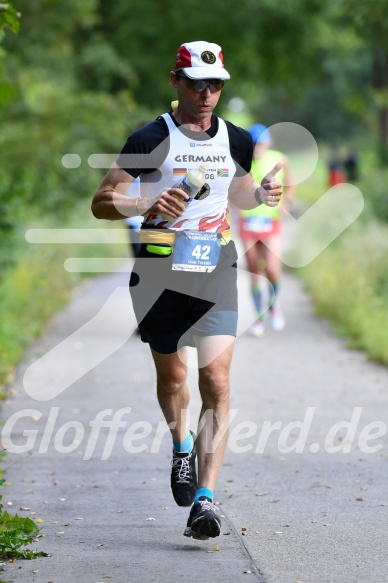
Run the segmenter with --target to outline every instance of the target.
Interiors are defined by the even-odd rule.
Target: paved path
[[[20,412],[23,417],[13,424],[12,442],[21,445],[31,440],[24,453],[8,454],[10,490],[3,490],[3,503],[13,502],[9,510],[41,520],[43,537],[35,546],[50,553],[51,557],[5,565],[3,578],[17,582],[62,583],[198,581],[213,582],[258,581],[262,583],[385,583],[388,579],[388,543],[387,434],[366,442],[366,446],[383,445],[376,453],[365,452],[366,425],[379,421],[382,434],[387,420],[388,369],[369,363],[361,353],[347,349],[343,341],[332,336],[326,323],[312,314],[311,303],[300,282],[288,274],[284,277],[282,300],[288,325],[282,333],[269,332],[263,340],[250,337],[245,331],[253,317],[246,274],[240,276],[241,334],[236,343],[231,375],[233,419],[230,440],[215,495],[223,518],[222,536],[212,541],[201,542],[182,537],[189,510],[175,506],[169,488],[170,438],[166,435],[157,454],[155,436],[162,417],[156,401],[153,367],[148,349],[135,335],[126,340],[129,330],[135,326],[127,291],[127,274],[119,272],[97,278],[81,286],[68,306],[54,318],[46,334],[27,352],[25,362],[19,368],[14,386],[16,393],[3,405],[3,421]],[[73,374],[83,376],[50,401],[39,401],[25,393],[22,376],[29,365],[61,343],[34,379],[41,378],[41,396],[59,387]],[[333,446],[344,444],[351,451],[326,452],[325,439],[337,422],[348,421],[353,417],[354,436],[339,430]],[[99,415],[108,421],[121,413],[123,424],[115,437],[106,426],[97,435],[91,423]],[[199,398],[194,367],[189,374],[192,428],[199,411]],[[113,352],[94,367],[93,358],[100,361],[107,346]],[[114,292],[108,311],[99,312]],[[305,436],[300,428],[289,423],[304,421]],[[273,431],[264,438],[269,425]],[[299,443],[299,453],[291,449]]]

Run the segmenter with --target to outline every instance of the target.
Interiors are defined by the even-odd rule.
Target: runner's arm
[[[238,208],[244,210],[249,210],[263,204],[270,206],[277,206],[280,200],[282,193],[282,183],[275,177],[277,172],[282,168],[282,162],[279,162],[263,179],[260,185],[255,181],[251,171],[242,176],[234,177],[229,188],[229,199],[232,204]]]
[[[124,194],[135,179],[135,178],[126,171],[114,164],[107,173],[93,198],[91,207],[93,215],[99,219],[116,220],[139,215],[145,215],[149,213],[156,214],[165,213],[175,218],[180,217],[185,209],[185,205],[175,196],[179,195],[187,199],[187,195],[179,189],[173,188],[168,188],[155,197],[132,199]]]

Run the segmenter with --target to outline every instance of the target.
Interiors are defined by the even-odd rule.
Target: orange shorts
[[[242,240],[248,243],[252,243],[265,240],[271,237],[281,235],[282,226],[281,225],[281,220],[277,219],[273,220],[266,217],[256,217],[251,217],[239,218],[239,235]]]

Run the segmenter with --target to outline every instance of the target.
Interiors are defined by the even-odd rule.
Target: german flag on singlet
[[[178,178],[186,176],[187,172],[187,168],[173,168],[173,176]]]

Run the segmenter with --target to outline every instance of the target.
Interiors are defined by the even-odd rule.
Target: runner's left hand
[[[278,205],[282,195],[282,184],[279,180],[275,178],[276,174],[281,170],[283,166],[283,162],[278,162],[271,171],[267,173],[261,182],[259,194],[261,201],[268,206],[273,207]]]

